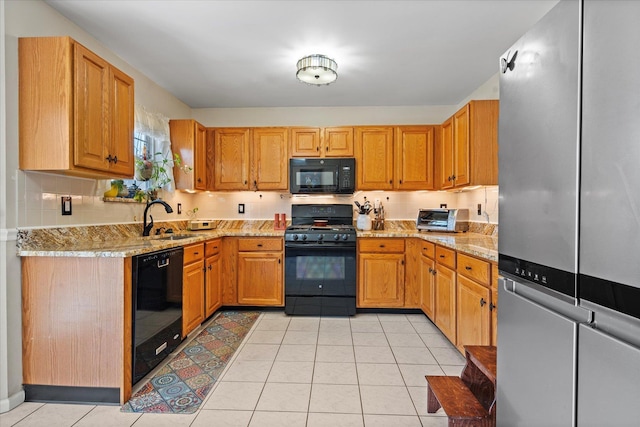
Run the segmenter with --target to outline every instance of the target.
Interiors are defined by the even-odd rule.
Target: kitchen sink
[[[166,241],[179,240],[188,239],[192,238],[199,237],[199,235],[166,235],[162,237],[155,238],[152,240],[161,240]]]

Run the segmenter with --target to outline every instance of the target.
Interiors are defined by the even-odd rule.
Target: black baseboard
[[[368,313],[391,314],[424,314],[422,310],[418,309],[406,308],[358,308],[356,313]]]
[[[88,387],[56,386],[24,384],[25,396],[25,401],[34,402],[57,403],[99,404],[103,405],[107,404],[120,405],[120,388]]]

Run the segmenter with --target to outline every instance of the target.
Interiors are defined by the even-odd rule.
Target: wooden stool
[[[447,415],[449,427],[473,427],[491,427],[491,417],[488,412],[480,403],[476,398],[471,391],[459,377],[451,376],[425,376],[428,383],[427,394],[427,409],[428,413],[435,413],[441,406]]]

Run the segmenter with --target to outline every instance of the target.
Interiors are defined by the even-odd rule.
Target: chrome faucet
[[[150,207],[157,203],[162,204],[165,208],[166,213],[172,213],[173,211],[170,205],[165,202],[158,199],[148,203],[144,211],[143,230],[143,236],[149,236],[150,232],[153,227],[154,222],[153,221],[153,217],[149,214],[150,221],[147,225],[147,215]]]

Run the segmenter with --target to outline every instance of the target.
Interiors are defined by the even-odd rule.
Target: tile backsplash
[[[189,220],[193,208],[198,208],[195,217],[203,219],[273,219],[273,213],[286,213],[289,218],[292,204],[317,203],[340,203],[353,204],[354,200],[364,203],[365,197],[373,203],[378,198],[384,206],[387,219],[415,220],[419,208],[434,208],[446,203],[449,208],[469,208],[471,221],[498,224],[498,186],[490,186],[462,192],[418,191],[410,192],[360,191],[351,196],[293,196],[287,192],[212,192],[192,194],[180,192],[170,193],[164,192],[162,196],[174,209],[174,213],[167,215],[161,207],[153,207],[150,212],[156,220]],[[110,188],[109,180],[84,179],[44,173],[19,171],[17,183],[18,203],[16,207],[20,228],[118,223],[141,222],[144,204],[103,202],[103,193]],[[72,196],[72,215],[64,217],[61,213],[61,196]],[[238,213],[238,204],[244,204],[245,214]],[[177,203],[182,203],[182,215],[177,214]],[[476,213],[478,203],[482,203],[482,215]]]

